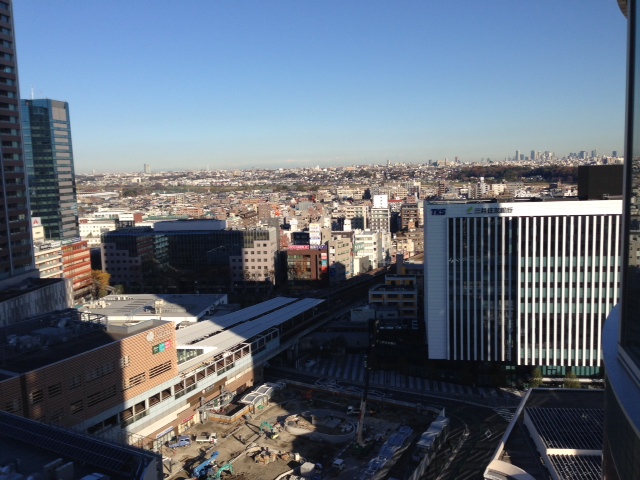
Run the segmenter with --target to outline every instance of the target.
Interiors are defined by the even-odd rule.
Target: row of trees
[[[567,373],[563,381],[564,388],[581,388],[581,384],[577,376],[574,372],[570,370]],[[536,388],[542,386],[543,382],[543,377],[541,369],[537,366],[533,371],[532,377],[530,383],[531,388]]]

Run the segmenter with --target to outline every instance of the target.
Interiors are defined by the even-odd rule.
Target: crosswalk
[[[494,411],[508,422],[509,422],[513,419],[514,413],[514,409],[504,408],[493,408]]]
[[[372,388],[384,391],[386,389],[404,389],[416,391],[449,394],[461,396],[474,397],[481,399],[500,399],[513,398],[513,393],[494,388],[474,387],[406,375],[393,371],[385,371],[375,370],[370,372],[370,384]],[[336,358],[320,359],[303,369],[318,376],[360,383],[364,382],[364,356],[355,354],[349,354]]]

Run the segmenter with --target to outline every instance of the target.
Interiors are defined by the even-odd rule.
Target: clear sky
[[[145,162],[157,170],[212,169],[415,162],[458,157],[462,160],[503,159],[520,151],[549,150],[559,154],[594,149],[606,155],[623,147],[626,52],[626,21],[614,0],[327,0],[323,1],[277,0],[110,0],[16,0],[14,4],[21,95],[57,99],[70,103],[76,172],[141,171]]]

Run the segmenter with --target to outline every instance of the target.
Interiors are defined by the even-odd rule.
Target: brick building
[[[63,274],[64,278],[71,280],[75,299],[78,299],[89,295],[92,283],[91,266],[90,249],[86,240],[75,240],[70,242],[62,241],[62,256]]]

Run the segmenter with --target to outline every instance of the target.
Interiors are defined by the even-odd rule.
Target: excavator
[[[279,436],[278,432],[274,426],[268,422],[267,423],[266,421],[262,423],[260,427],[260,431],[264,431],[267,430],[271,433],[269,434],[271,439],[275,439]]]

